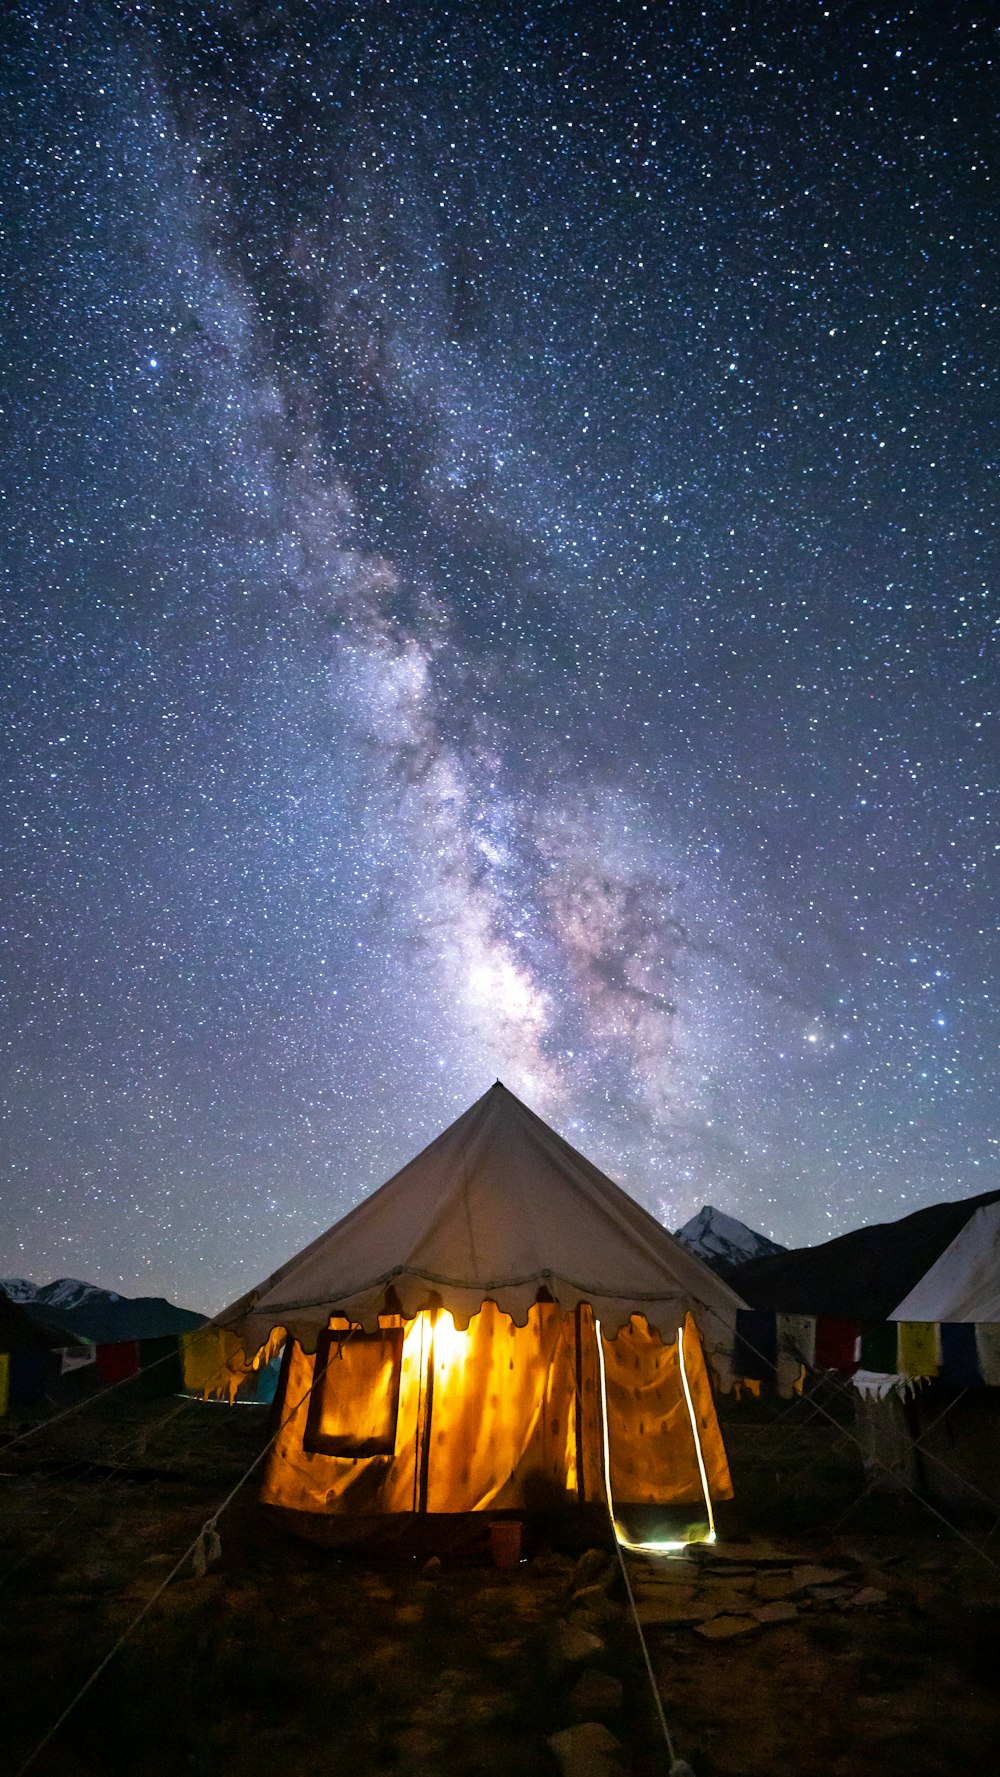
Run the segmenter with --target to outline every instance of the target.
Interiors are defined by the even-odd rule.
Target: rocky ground
[[[221,1554],[200,1576],[188,1560],[29,1770],[39,1777],[330,1777],[330,1772],[467,1777],[654,1777],[668,1766],[625,1583],[611,1551],[533,1547],[519,1569],[498,1572],[476,1551],[462,1559],[342,1556],[292,1540],[258,1512],[250,1483],[220,1522]],[[923,1777],[993,1769],[1000,1719],[994,1679],[1000,1597],[1000,1550],[981,1527],[969,1543],[918,1511],[874,1523],[863,1510],[834,1514],[823,1494],[844,1481],[831,1446],[819,1462],[792,1439],[789,1498],[766,1425],[730,1428],[735,1467],[745,1469],[747,1506],[724,1515],[720,1544],[681,1555],[627,1558],[632,1591],[676,1749],[699,1777],[893,1777],[910,1767]],[[162,1403],[93,1419],[89,1414],[0,1454],[0,1666],[7,1681],[0,1768],[16,1777],[72,1697],[159,1587],[264,1441],[260,1410]],[[802,1478],[809,1470],[822,1521],[804,1524]]]

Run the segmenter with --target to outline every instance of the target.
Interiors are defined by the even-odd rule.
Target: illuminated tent
[[[262,1361],[286,1343],[277,1411],[283,1426],[271,1452],[263,1486],[264,1500],[306,1514],[345,1515],[496,1513],[604,1500],[608,1473],[616,1506],[697,1505],[732,1494],[702,1348],[730,1347],[738,1296],[626,1194],[498,1082],[481,1099],[381,1188],[216,1320],[229,1339],[229,1367]]]

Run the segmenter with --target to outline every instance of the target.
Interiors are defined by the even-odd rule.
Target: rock
[[[559,1619],[555,1625],[549,1638],[546,1651],[548,1669],[556,1676],[594,1659],[604,1651],[605,1645],[601,1638],[581,1626]]]
[[[793,1620],[799,1615],[798,1608],[794,1603],[776,1601],[759,1607],[754,1613],[756,1620],[762,1624],[771,1624],[785,1622]]]
[[[605,1589],[599,1585],[594,1585],[574,1594],[570,1602],[574,1620],[596,1631],[600,1631],[619,1619],[621,1613],[617,1604],[609,1598]]]
[[[533,1559],[531,1563],[532,1570],[538,1574],[545,1577],[567,1574],[571,1571],[573,1565],[568,1556],[551,1550],[546,1549],[539,1552]]]
[[[775,1565],[792,1566],[795,1557],[766,1542],[723,1543],[723,1542],[690,1545],[689,1553],[706,1564],[717,1564],[749,1571],[761,1565]]]
[[[606,1590],[603,1585],[596,1583],[573,1591],[572,1600],[574,1605],[585,1606],[596,1601],[606,1601]]]
[[[559,1765],[561,1777],[624,1777],[625,1769],[621,1756],[621,1744],[603,1723],[590,1721],[580,1723],[549,1737],[548,1743]]]
[[[849,1577],[845,1569],[833,1569],[817,1565],[803,1565],[795,1567],[792,1571],[792,1577],[796,1584],[796,1589],[804,1589],[808,1587],[833,1584]]]
[[[707,1577],[720,1579],[728,1583],[750,1583],[757,1570],[756,1566],[747,1562],[707,1555],[700,1565],[702,1573]]]
[[[809,1595],[820,1603],[835,1603],[842,1602],[851,1597],[851,1586],[829,1585],[827,1586],[812,1586],[808,1588]]]
[[[773,1565],[789,1567],[794,1563],[794,1556],[764,1541],[752,1541],[747,1551],[747,1557],[756,1565]]]
[[[755,1607],[755,1598],[739,1593],[734,1589],[720,1585],[705,1588],[700,1595],[704,1606],[700,1613],[703,1617],[726,1615],[740,1615]]]
[[[706,1640],[717,1641],[733,1639],[756,1631],[760,1626],[754,1616],[721,1615],[703,1622],[696,1627],[695,1632]]]
[[[799,1585],[790,1574],[762,1575],[756,1582],[755,1589],[757,1596],[765,1601],[780,1600],[790,1596],[801,1589]]]
[[[872,1586],[865,1586],[851,1597],[850,1602],[854,1607],[866,1608],[885,1604],[888,1600],[888,1593],[883,1589]]]
[[[580,1556],[573,1571],[571,1581],[571,1591],[577,1592],[595,1584],[607,1585],[617,1570],[612,1557],[606,1550],[594,1547],[587,1550]]]
[[[442,1570],[442,1563],[440,1557],[433,1555],[424,1564],[421,1570],[421,1577],[427,1580],[436,1580],[439,1576]]]
[[[701,1572],[694,1564],[681,1557],[665,1557],[658,1561],[647,1560],[641,1568],[637,1566],[636,1574],[633,1580],[634,1587],[661,1586],[690,1586],[701,1579]]]
[[[463,1700],[461,1709],[462,1719],[470,1728],[484,1728],[509,1716],[516,1706],[508,1692],[494,1695],[485,1694],[475,1695]],[[454,1712],[450,1718],[450,1725],[454,1728]]]
[[[568,1705],[571,1712],[578,1721],[603,1721],[619,1712],[623,1702],[623,1686],[620,1679],[599,1669],[589,1668],[580,1675],[568,1699]]]
[[[692,1597],[681,1598],[678,1594],[668,1594],[662,1597],[653,1597],[637,1600],[636,1613],[641,1626],[679,1626],[702,1621],[714,1613],[714,1606]]]
[[[633,1586],[633,1596],[637,1602],[662,1604],[666,1608],[673,1606],[684,1607],[697,1597],[704,1596],[703,1589],[694,1584],[682,1586],[661,1587],[642,1585]]]
[[[394,1613],[396,1622],[406,1626],[415,1625],[422,1621],[424,1613],[424,1607],[418,1603],[400,1605]]]

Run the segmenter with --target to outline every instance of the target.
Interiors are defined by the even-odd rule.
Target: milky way
[[[47,5],[6,13],[3,62],[4,328],[3,1214],[0,1271],[43,1279],[64,1274],[216,1308],[328,1225],[499,1077],[673,1227],[706,1202],[795,1244],[1000,1184],[997,1110],[996,240],[988,231],[995,70],[986,9],[660,5]]]

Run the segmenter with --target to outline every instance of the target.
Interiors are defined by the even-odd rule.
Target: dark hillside
[[[1000,1199],[1000,1191],[993,1191],[960,1201],[933,1205],[894,1222],[863,1227],[821,1245],[748,1261],[725,1272],[726,1279],[752,1307],[790,1313],[882,1320],[898,1305],[956,1236],[975,1211]]]

